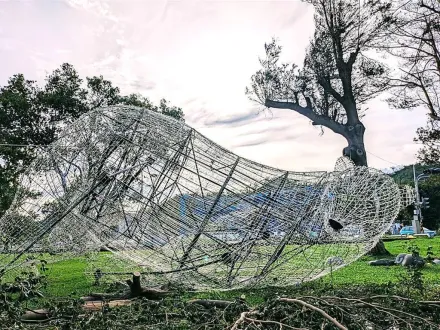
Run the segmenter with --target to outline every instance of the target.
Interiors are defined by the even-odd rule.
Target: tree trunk
[[[367,166],[367,160],[365,147],[364,143],[364,139],[365,127],[361,122],[358,122],[354,125],[346,125],[346,129],[343,135],[346,139],[349,145],[343,149],[343,156],[350,158],[356,166]]]
[[[138,272],[134,272],[133,274],[132,281],[131,283],[127,283],[129,284],[131,293],[133,297],[136,297],[141,295],[142,291],[141,283],[140,282],[141,274]]]
[[[169,293],[170,292],[159,289],[142,287],[140,282],[141,276],[140,272],[134,272],[133,275],[132,280],[127,280],[127,284],[129,285],[130,289],[130,298],[138,297],[140,296],[145,297],[148,299],[155,300],[160,299],[164,297],[169,294]]]
[[[353,161],[356,166],[368,166],[365,147],[364,143],[364,139],[365,127],[361,122],[358,122],[354,125],[347,125],[346,130],[343,134],[346,139],[349,145],[343,149],[343,155],[349,158]],[[379,240],[377,244],[370,250],[368,254],[374,256],[383,256],[390,255],[385,246],[382,240]]]
[[[389,251],[386,249],[384,244],[382,240],[379,240],[377,244],[368,252],[368,255],[373,256],[386,256],[391,255]]]

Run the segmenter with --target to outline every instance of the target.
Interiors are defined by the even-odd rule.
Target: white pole
[[[420,234],[420,221],[419,216],[421,216],[419,192],[418,187],[418,181],[416,177],[415,166],[414,164],[413,166],[413,170],[415,189],[415,206],[413,220],[412,222],[413,228],[416,234]]]

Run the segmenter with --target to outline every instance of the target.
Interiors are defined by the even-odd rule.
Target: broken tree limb
[[[38,309],[34,310],[28,310],[21,318],[22,321],[39,321],[46,320],[50,318],[50,313],[48,310],[44,309]]]
[[[81,299],[87,302],[88,301],[101,301],[108,300],[106,301],[113,300],[120,300],[129,299],[131,298],[131,294],[128,290],[127,292],[117,293],[91,293],[87,296],[81,297]]]
[[[134,272],[133,275],[132,280],[127,280],[130,290],[122,293],[116,294],[96,293],[92,293],[88,296],[82,297],[85,303],[82,307],[85,311],[98,311],[102,309],[104,305],[111,307],[131,305],[132,301],[130,299],[138,297],[144,297],[151,300],[157,300],[163,298],[171,292],[156,288],[150,288],[142,287],[140,280],[142,275],[138,272]],[[28,310],[22,317],[22,321],[35,321],[35,322],[47,320],[50,318],[50,311],[43,309],[36,310]],[[109,300],[111,301],[104,301]]]
[[[245,316],[245,320],[250,323],[258,323],[262,325],[265,324],[271,324],[276,325],[280,328],[278,329],[284,329],[284,328],[288,329],[297,330],[310,330],[306,328],[301,328],[293,327],[277,321],[267,320],[262,320],[246,317]]]
[[[127,300],[115,300],[107,302],[101,301],[87,301],[82,307],[83,311],[93,312],[100,311],[105,306],[112,308],[120,306],[126,306],[131,304],[132,300],[125,299]],[[45,309],[38,309],[34,310],[29,310],[21,317],[21,321],[30,322],[34,322],[38,323],[44,321],[49,321],[52,316],[49,310]]]
[[[130,305],[132,304],[132,300],[127,299],[123,300],[115,300],[107,302],[101,301],[90,301],[86,302],[83,306],[84,311],[101,311],[105,304],[111,308],[121,306],[125,306]]]
[[[290,298],[280,298],[277,300],[281,301],[286,302],[299,304],[307,308],[317,312],[321,314],[324,317],[331,322],[338,328],[342,330],[349,330],[345,326],[340,323],[334,318],[332,317],[323,310],[304,301],[298,299]]]
[[[248,316],[257,314],[257,311],[246,311],[248,312],[243,312],[240,314],[240,318],[236,320],[234,324],[233,325],[230,330],[238,330],[238,327],[245,321]]]

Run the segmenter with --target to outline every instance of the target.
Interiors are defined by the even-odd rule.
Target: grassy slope
[[[75,258],[52,264],[48,274],[48,282],[47,295],[54,297],[61,297],[70,295],[79,296],[86,294],[91,291],[102,291],[102,288],[90,286],[90,281],[85,277],[84,272],[86,266],[85,259],[81,258]],[[374,259],[366,256],[350,265],[339,270],[319,280],[339,286],[362,284],[384,284],[398,281],[398,275],[405,273],[405,269],[399,266],[387,267],[375,267],[367,265],[369,261]],[[410,244],[414,244],[418,246],[422,255],[425,256],[428,246],[433,246],[433,251],[435,256],[440,257],[440,237],[433,239],[419,239],[412,241],[394,241],[385,243],[388,250],[394,255],[406,252]],[[431,265],[423,269],[424,278],[427,283],[440,283],[440,266],[433,266]],[[219,295],[223,297],[238,295],[239,291],[234,291],[227,293],[216,293],[212,292],[198,295],[213,297]],[[259,290],[245,290],[247,295],[257,295],[253,298],[257,299]]]

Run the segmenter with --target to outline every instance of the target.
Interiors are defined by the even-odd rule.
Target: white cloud
[[[81,76],[102,75],[120,87],[124,93],[139,92],[156,101],[163,97],[184,109],[188,123],[213,140],[243,156],[274,167],[296,170],[331,170],[336,159],[345,145],[345,141],[328,130],[320,138],[319,130],[299,115],[287,110],[260,113],[258,107],[247,99],[243,90],[259,66],[258,57],[263,55],[263,44],[275,36],[283,46],[283,60],[302,64],[305,49],[313,32],[313,12],[311,6],[295,0],[289,1],[147,1],[119,0],[105,1],[75,0],[61,1],[0,1],[0,70],[0,84],[4,84],[11,75],[20,72],[30,79],[42,80],[46,74],[65,62],[72,63],[78,70]],[[423,111],[405,112],[391,111],[384,103],[374,102],[364,121],[367,127],[366,144],[370,165],[381,168],[391,165],[372,154],[395,163],[412,163],[418,146],[412,142],[417,127],[424,125]]]

